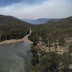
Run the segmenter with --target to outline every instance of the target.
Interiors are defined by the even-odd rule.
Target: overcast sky
[[[0,0],[0,14],[14,16],[20,18],[30,19],[45,18],[62,18],[72,16],[72,0]]]

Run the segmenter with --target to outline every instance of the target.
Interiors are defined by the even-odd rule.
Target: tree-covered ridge
[[[8,16],[0,15],[0,41],[12,39],[16,39],[23,38],[27,33],[28,35],[29,31],[30,26],[33,26],[31,24],[24,22],[14,17]]]
[[[11,28],[14,27],[20,27],[18,28],[23,27],[27,27],[28,25],[28,28],[31,24],[24,22],[14,17],[8,16],[6,16],[0,15],[0,24],[1,26],[0,27],[5,25],[6,26]]]
[[[45,25],[72,25],[72,15],[71,17],[63,18],[55,22],[45,23]]]

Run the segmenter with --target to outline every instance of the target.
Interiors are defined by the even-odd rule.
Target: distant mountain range
[[[44,24],[48,22],[55,22],[61,19],[48,18],[41,18],[39,19],[34,20],[32,19],[22,19],[22,21],[27,22],[33,24]]]

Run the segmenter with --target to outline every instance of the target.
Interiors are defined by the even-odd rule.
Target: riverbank
[[[31,35],[32,30],[31,32],[30,30],[30,34],[28,34],[25,36],[23,37],[25,38],[19,39],[15,39],[7,40],[0,42],[0,45],[9,44],[17,43],[22,42],[26,42],[30,44],[32,44],[34,43],[27,38]]]

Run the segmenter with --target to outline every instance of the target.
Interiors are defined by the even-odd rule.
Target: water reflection
[[[30,51],[31,45],[27,44],[29,43],[21,42],[21,43],[13,44],[5,45],[1,45],[0,48],[0,72],[30,72],[31,68],[30,64],[32,56],[32,55],[27,52],[29,49]]]

